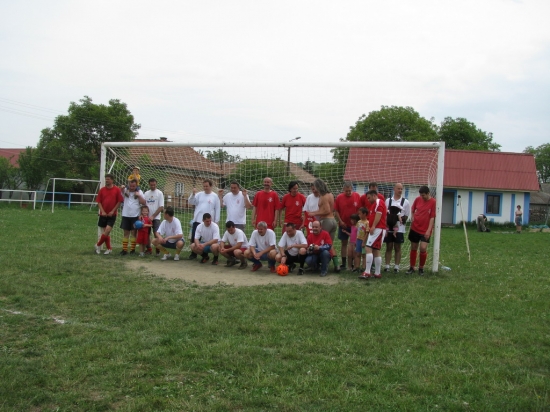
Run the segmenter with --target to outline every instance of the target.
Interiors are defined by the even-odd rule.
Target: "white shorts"
[[[379,228],[375,228],[373,234],[369,234],[365,246],[372,249],[379,250],[382,248],[383,241],[385,237],[386,233],[386,230],[384,229]]]

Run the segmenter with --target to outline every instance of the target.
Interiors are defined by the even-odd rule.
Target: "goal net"
[[[362,195],[368,191],[369,183],[376,182],[379,190],[386,198],[392,196],[395,183],[402,183],[404,187],[403,195],[412,203],[417,196],[419,187],[426,184],[437,202],[436,219],[427,266],[438,271],[443,177],[444,144],[428,142],[417,143],[387,142],[342,142],[334,144],[292,143],[229,143],[217,144],[200,142],[188,143],[176,143],[162,140],[105,143],[102,147],[100,178],[103,186],[105,173],[113,173],[117,185],[125,184],[135,165],[140,168],[141,180],[140,187],[145,193],[150,178],[157,179],[157,188],[163,192],[166,206],[172,206],[184,229],[184,237],[188,240],[193,216],[193,208],[187,201],[194,188],[201,192],[203,179],[211,179],[214,183],[214,193],[221,189],[227,194],[231,181],[237,181],[241,187],[247,189],[251,202],[255,193],[263,188],[263,177],[272,177],[273,189],[282,197],[288,190],[289,181],[297,181],[301,192],[306,196],[311,193],[311,183],[318,177],[325,182],[335,197],[342,192],[344,182],[351,182],[354,191]],[[402,249],[401,267],[408,266],[410,243],[407,239]],[[112,233],[113,248],[121,248],[122,230],[115,228]],[[224,232],[225,214],[222,208],[219,231]],[[248,237],[252,231],[249,210],[246,231]],[[337,252],[340,256],[340,242],[335,240]]]

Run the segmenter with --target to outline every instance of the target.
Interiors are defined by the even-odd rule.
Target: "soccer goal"
[[[133,166],[140,168],[142,190],[147,191],[149,178],[155,178],[159,189],[164,193],[165,205],[174,206],[176,215],[181,221],[185,231],[193,217],[192,207],[188,203],[188,199],[194,188],[200,192],[204,178],[214,181],[214,191],[221,189],[228,193],[230,182],[235,181],[248,190],[251,201],[256,191],[262,189],[263,177],[272,177],[274,190],[282,197],[287,191],[289,182],[297,181],[301,192],[307,196],[310,192],[311,183],[318,177],[324,181],[336,197],[341,192],[344,182],[350,182],[356,192],[362,195],[368,191],[369,182],[377,182],[379,191],[387,198],[393,195],[393,185],[398,182],[404,185],[404,195],[411,203],[418,195],[419,186],[427,185],[437,202],[437,214],[429,256],[433,271],[438,271],[443,187],[444,143],[434,142],[366,142],[310,143],[289,142],[283,143],[222,143],[218,144],[201,142],[179,143],[162,140],[104,143],[102,147],[100,177],[103,185],[105,173],[114,174],[116,185],[125,184]],[[113,233],[113,247],[121,246],[121,230],[115,229]],[[403,246],[402,265],[407,264],[410,244],[407,240]],[[223,209],[220,223],[226,222]],[[250,225],[246,231],[249,236],[252,230]]]

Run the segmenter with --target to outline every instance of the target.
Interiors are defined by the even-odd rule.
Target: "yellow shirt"
[[[140,178],[141,178],[140,174],[135,175],[133,174],[132,174],[128,176],[128,181],[135,180],[133,179],[137,180],[137,184],[139,187],[140,183]]]
[[[367,219],[365,220],[360,220],[356,225],[357,229],[357,240],[361,241],[366,240],[369,232],[369,223]]]

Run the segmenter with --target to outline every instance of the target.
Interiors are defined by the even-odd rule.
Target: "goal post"
[[[428,262],[426,266],[437,272],[439,264],[444,161],[445,146],[443,142],[340,142],[334,143],[284,142],[227,142],[219,143],[199,141],[186,143],[172,142],[163,139],[150,141],[116,142],[103,143],[101,150],[100,181],[103,187],[106,173],[114,174],[116,185],[125,184],[133,166],[139,166],[141,177],[140,187],[145,193],[150,178],[156,178],[158,187],[164,194],[166,204],[174,207],[176,216],[181,220],[184,234],[187,239],[186,228],[193,216],[193,211],[187,200],[193,189],[201,191],[204,178],[214,181],[214,191],[221,189],[228,193],[230,181],[235,181],[248,190],[251,201],[254,194],[262,188],[263,177],[270,176],[273,181],[273,188],[281,197],[287,192],[289,182],[298,181],[301,193],[307,196],[310,192],[311,183],[317,178],[323,179],[335,197],[341,193],[344,182],[350,182],[354,190],[361,195],[367,192],[369,183],[376,182],[380,191],[386,198],[392,196],[394,183],[403,183],[404,195],[412,203],[417,196],[419,187],[425,185],[429,187],[431,195],[436,199],[436,217]],[[402,252],[401,267],[408,266],[410,243],[406,239]],[[112,245],[119,247],[120,229],[114,229]],[[224,230],[225,215],[222,208],[220,231]],[[249,237],[252,230],[249,218],[246,233]],[[280,227],[275,231],[280,237]],[[383,262],[385,246],[382,251]]]

